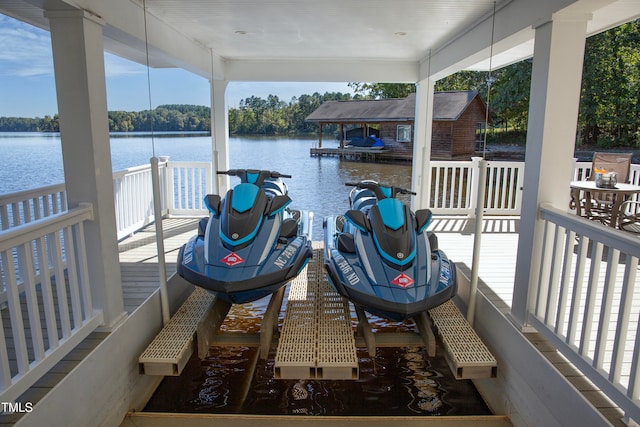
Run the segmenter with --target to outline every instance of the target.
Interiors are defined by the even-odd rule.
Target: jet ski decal
[[[246,261],[234,252],[231,252],[219,261],[231,267],[242,263]]]
[[[392,280],[391,283],[392,284],[399,286],[403,288],[406,288],[410,286],[416,282],[410,277],[403,273],[402,273]]]

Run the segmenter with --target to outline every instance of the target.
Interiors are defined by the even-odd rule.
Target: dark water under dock
[[[394,415],[401,416],[490,415],[491,413],[470,381],[454,379],[439,347],[435,358],[428,358],[423,347],[378,348],[375,358],[370,358],[365,348],[358,348],[360,375],[359,380],[280,380],[273,377],[275,352],[274,348],[267,359],[256,361],[258,348],[246,346],[211,347],[206,358],[202,361],[193,355],[180,377],[166,377],[145,408],[145,412],[281,415],[337,415],[341,416]],[[242,306],[234,306],[221,329],[222,334],[246,333],[255,334],[259,332],[260,323],[267,299]],[[413,323],[391,323],[371,316],[371,324],[375,332],[415,331]]]

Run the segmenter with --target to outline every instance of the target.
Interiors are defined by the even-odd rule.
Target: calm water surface
[[[273,354],[265,361],[258,361],[253,370],[257,350],[247,347],[212,348],[205,360],[191,359],[181,377],[165,379],[147,406],[146,411],[267,414],[346,415],[446,415],[489,414],[488,410],[470,382],[454,380],[441,354],[429,360],[421,349],[399,348],[381,348],[373,360],[363,350],[359,351],[360,379],[356,381],[286,381],[273,379]],[[372,179],[395,186],[410,188],[411,166],[340,161],[333,158],[311,158],[308,152],[315,139],[269,138],[230,138],[230,167],[269,169],[292,175],[287,181],[294,208],[313,210],[316,218],[313,229],[313,240],[322,240],[322,220],[324,216],[343,213],[348,207],[348,189],[344,182]],[[60,138],[58,134],[0,133],[0,150],[4,165],[0,170],[0,194],[35,188],[64,181]],[[111,137],[112,162],[114,171],[148,163],[153,154],[170,156],[171,161],[211,161],[211,140],[209,136],[164,135],[153,137],[153,145],[149,135],[129,134]],[[222,328],[222,332],[257,332],[268,301],[264,299],[254,303],[234,307]],[[408,330],[414,326],[405,324],[390,324],[380,319],[372,318],[374,330]]]
[[[230,138],[230,168],[244,168],[269,169],[292,175],[292,179],[286,180],[293,202],[291,207],[314,211],[315,219],[312,238],[321,240],[322,218],[328,215],[342,213],[348,208],[348,188],[344,186],[344,182],[371,179],[409,189],[411,181],[411,167],[407,165],[378,164],[340,161],[334,158],[312,158],[308,153],[315,139],[275,138],[256,137],[242,138]],[[24,190],[64,182],[60,136],[56,134],[36,133],[0,133],[0,150],[4,164],[0,171],[0,194]],[[211,138],[207,136],[191,136],[164,134],[151,139],[149,134],[111,135],[112,170],[116,171],[148,163],[154,152],[157,156],[165,155],[176,161],[211,161]],[[236,178],[231,178],[232,185],[238,182]]]

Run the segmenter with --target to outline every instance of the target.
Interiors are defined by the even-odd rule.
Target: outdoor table
[[[592,197],[592,193],[612,194],[613,198],[611,214],[610,226],[619,229],[620,207],[624,201],[628,200],[631,195],[640,193],[640,186],[638,185],[623,183],[618,183],[612,188],[597,187],[595,181],[572,181],[570,185],[573,199],[576,201],[576,214],[583,217],[582,210],[580,192],[584,193],[585,204],[584,208],[587,214],[589,214]]]

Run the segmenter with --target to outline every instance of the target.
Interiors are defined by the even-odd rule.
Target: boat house
[[[640,17],[639,0],[451,0],[366,2],[351,0],[252,1],[150,0],[13,0],[0,2],[0,13],[50,32],[65,183],[0,196],[0,399],[3,407],[0,424],[22,426],[244,426],[258,423],[288,427],[309,421],[312,425],[455,425],[535,427],[637,425],[640,420],[640,245],[636,235],[581,217],[570,209],[570,187],[591,165],[577,165],[574,155],[586,38]],[[442,237],[438,243],[456,263],[460,289],[453,301],[454,312],[464,316],[498,363],[493,376],[473,379],[474,386],[494,415],[484,419],[378,416],[344,417],[219,414],[145,414],[145,404],[165,375],[179,371],[193,346],[207,341],[193,338],[203,316],[212,302],[190,305],[199,314],[193,318],[182,303],[198,293],[189,283],[165,276],[178,248],[169,244],[182,229],[193,235],[197,222],[177,223],[163,231],[164,217],[207,214],[202,193],[224,194],[230,187],[230,177],[216,173],[230,169],[226,86],[231,82],[408,82],[416,84],[411,181],[413,210],[431,208],[437,219],[430,227]],[[153,67],[180,67],[211,82],[211,162],[160,162],[122,174],[112,173],[104,51]],[[525,162],[431,161],[436,81],[459,71],[494,69],[527,58],[533,58]],[[165,344],[181,342],[176,365],[153,365],[167,353],[159,351],[141,365],[141,354],[160,336]],[[118,240],[152,221],[152,231],[131,245]],[[305,296],[298,299],[302,313],[317,313],[320,304]],[[310,341],[317,344],[334,332],[320,327]],[[277,309],[267,328],[279,327]],[[291,340],[298,349],[307,350],[306,342]],[[356,333],[348,317],[349,339]],[[463,329],[450,322],[451,333]]]
[[[320,136],[319,147],[322,147],[323,137],[322,127],[326,124],[339,124],[338,138],[340,148],[348,147],[353,139],[365,139],[371,135],[378,137],[384,144],[384,150],[392,152],[396,155],[405,155],[410,158],[413,152],[416,93],[411,93],[406,98],[394,99],[338,101],[326,101],[305,119],[306,121],[318,123],[320,127]],[[486,105],[477,91],[445,91],[434,93],[433,104],[433,125],[431,145],[431,158],[435,160],[468,160],[477,152],[482,150],[486,116]]]

